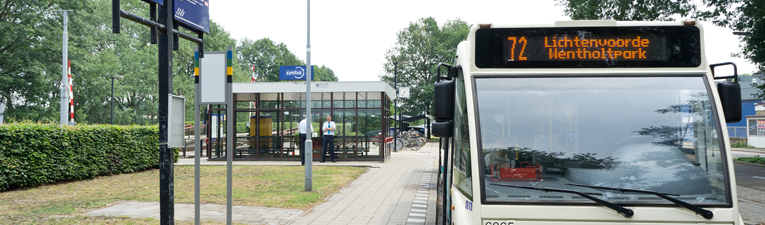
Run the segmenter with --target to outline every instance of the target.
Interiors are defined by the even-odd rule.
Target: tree
[[[122,75],[123,79],[115,80],[114,90],[115,104],[114,114],[116,124],[152,124],[157,122],[156,117],[158,110],[158,50],[156,45],[149,45],[150,29],[140,24],[131,22],[122,22],[121,34],[111,34],[111,1],[99,0],[90,20],[83,21],[76,33],[82,43],[76,45],[77,49],[84,49],[81,62],[73,64],[73,70],[80,74],[75,81],[75,108],[78,121],[89,123],[108,123],[110,116],[109,100],[111,76]],[[193,74],[195,43],[179,38],[179,50],[173,52],[173,76],[172,93],[186,98],[186,121],[193,121],[193,107],[195,96]],[[228,45],[236,47],[236,40],[215,21],[210,21],[210,33],[205,34],[205,51],[225,51]],[[137,0],[123,1],[121,7],[127,11],[140,15],[148,15],[148,5]],[[245,73],[239,69],[238,62],[235,58],[234,82],[241,82],[247,79]],[[95,37],[89,39],[87,34]],[[83,14],[82,18],[89,18]]]
[[[408,27],[398,32],[397,43],[394,47],[388,50],[385,57],[387,61],[384,66],[385,74],[381,75],[381,79],[393,86],[395,73],[397,72],[398,86],[409,86],[412,91],[409,99],[401,99],[399,110],[403,114],[418,115],[425,111],[429,112],[433,97],[433,84],[436,78],[435,76],[438,63],[443,62],[450,63],[454,61],[457,45],[466,38],[469,31],[467,23],[459,19],[447,21],[443,26],[439,27],[434,17],[422,18],[415,22],[411,22]],[[406,61],[410,64],[406,66],[398,65],[395,72],[393,62],[402,62]]]
[[[0,32],[8,35],[0,35],[0,101],[6,102],[9,107],[5,118],[51,121],[58,121],[60,93],[62,20],[60,14],[52,10],[61,9],[75,9],[75,13],[69,13],[69,58],[72,63],[75,115],[75,120],[80,123],[109,123],[110,118],[111,76],[124,76],[114,82],[115,124],[127,124],[135,122],[156,123],[158,99],[157,46],[149,44],[149,27],[123,19],[121,34],[112,34],[111,0],[64,1],[58,0],[24,1],[0,0]],[[179,50],[174,52],[173,65],[173,94],[182,95],[187,99],[187,119],[193,119],[194,86],[192,74],[193,68],[194,43],[181,39],[179,43]],[[211,20],[210,33],[205,35],[205,46],[208,51],[220,51],[237,42],[222,27]],[[120,5],[123,10],[148,17],[149,6],[140,0],[123,0]],[[235,58],[234,82],[248,81],[249,74],[239,70],[238,62]]]
[[[71,73],[73,78],[75,120],[79,123],[110,123],[111,76],[121,76],[125,78],[114,81],[114,115],[116,124],[127,124],[131,123],[152,124],[157,122],[158,104],[158,50],[156,45],[149,44],[151,30],[143,25],[122,19],[120,34],[112,34],[111,0],[88,0],[74,1],[52,0],[20,1],[16,0],[0,0],[0,39],[0,101],[5,102],[8,108],[4,117],[9,120],[58,121],[61,79],[62,15],[53,10],[74,9],[76,13],[69,13],[69,58],[72,63]],[[253,62],[239,63],[251,58],[241,56],[248,51],[269,53],[263,62],[254,65],[271,66],[264,81],[278,81],[278,65],[300,65],[304,64],[282,44],[276,45],[268,39],[257,41],[267,48],[261,49],[245,38],[241,47],[236,46],[236,40],[215,21],[210,21],[210,33],[204,35],[205,51],[225,51],[228,45],[234,46],[234,82],[250,82],[249,65]],[[186,117],[188,121],[193,120],[194,81],[193,77],[194,43],[180,38],[179,50],[173,52],[173,79],[172,94],[184,96],[187,100]],[[140,0],[122,0],[120,5],[123,10],[145,17],[149,16],[149,5]],[[316,69],[317,78],[323,80],[337,80],[332,69],[323,66]]]
[[[0,101],[4,102],[8,108],[4,116],[9,119],[29,119],[34,120],[58,118],[61,74],[61,47],[62,19],[61,14],[53,11],[63,9],[85,8],[89,1],[62,1],[46,0],[32,1],[0,0],[0,30],[0,60]]]
[[[686,17],[697,8],[690,0],[677,0],[673,1],[661,0],[568,0],[557,0],[559,4],[566,7],[564,11],[565,15],[569,16],[575,20],[596,20],[600,19],[625,20],[635,20],[639,21],[650,20],[660,20],[662,21],[673,20],[677,17]]]
[[[140,113],[144,115],[156,115],[156,98],[158,86],[157,67],[157,50],[155,45],[148,45],[149,39],[149,29],[141,24],[122,22],[121,27],[121,34],[112,34],[111,29],[111,1],[98,0],[92,2],[89,9],[78,8],[76,15],[71,17],[70,40],[70,58],[72,62],[72,75],[74,80],[75,120],[79,123],[109,123],[111,111],[110,105],[112,76],[123,76],[124,79],[114,79],[114,106],[115,124],[125,124],[136,120],[136,115]],[[148,5],[134,0],[122,2],[121,7],[126,11],[140,15],[148,15]],[[139,111],[138,106],[143,106]]]
[[[241,66],[247,69],[244,71],[252,72],[251,68],[254,66],[254,72],[256,77],[256,81],[263,82],[279,82],[279,66],[286,66],[305,65],[304,61],[300,60],[288,49],[284,43],[275,44],[271,39],[267,38],[260,39],[255,41],[246,38],[241,41],[241,46],[237,49],[238,55],[238,59],[242,62]],[[334,71],[323,65],[320,67],[314,66],[314,81],[337,81]]]
[[[312,67],[315,68],[314,75],[314,81],[338,81],[338,79],[332,69],[323,65],[320,67],[316,66]]]
[[[241,41],[241,46],[237,50],[239,59],[244,63],[241,65],[248,68],[254,65],[256,77],[257,81],[266,82],[279,82],[279,66],[298,65],[303,65],[305,64],[287,49],[286,45],[282,43],[276,44],[268,38],[265,38],[254,41],[246,38]],[[248,69],[247,71],[252,71]]]

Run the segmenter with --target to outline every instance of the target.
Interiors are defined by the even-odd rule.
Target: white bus
[[[741,99],[735,66],[731,63],[709,64],[705,59],[703,28],[694,21],[669,22],[565,21],[552,24],[509,26],[486,24],[474,26],[465,41],[459,43],[453,64],[439,64],[439,78],[434,87],[434,135],[441,137],[441,169],[439,176],[438,224],[528,225],[577,224],[743,224],[738,211],[736,185],[726,123],[741,120]],[[714,73],[726,69],[728,74]]]

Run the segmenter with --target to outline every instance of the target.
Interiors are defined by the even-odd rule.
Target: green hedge
[[[755,157],[740,157],[735,159],[736,161],[740,161],[745,162],[759,164],[765,165],[765,157],[761,157],[758,155],[753,156]]]
[[[0,191],[21,187],[31,187],[61,181],[87,179],[102,175],[141,171],[152,168],[157,168],[159,163],[158,130],[157,126],[126,126],[92,125],[63,126],[52,124],[16,123],[0,125]]]

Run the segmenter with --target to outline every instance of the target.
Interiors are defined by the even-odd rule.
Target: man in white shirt
[[[305,145],[307,130],[309,130],[313,131],[312,125],[307,122],[305,116],[299,123],[298,131],[300,136],[299,140],[300,140],[299,146],[300,146],[301,165],[305,165]]]
[[[326,118],[326,122],[322,126],[323,137],[322,146],[322,157],[321,162],[325,162],[326,153],[329,151],[332,162],[336,162],[334,150],[334,134],[336,126],[335,122],[332,121],[332,116],[327,114]]]

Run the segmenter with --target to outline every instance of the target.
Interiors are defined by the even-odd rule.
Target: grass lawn
[[[100,208],[122,201],[159,201],[159,169],[154,169],[143,172],[100,177],[90,180],[76,181],[23,189],[0,192],[0,224],[155,224],[160,222],[152,219],[139,219],[115,217],[84,217],[78,215],[86,210]],[[313,167],[313,192],[304,192],[304,168],[299,166],[233,166],[233,205],[240,205],[274,207],[296,209],[307,209],[321,202],[327,197],[365,172],[366,168],[326,166]],[[226,166],[202,166],[201,171],[201,203],[226,205]],[[175,203],[194,203],[194,166],[174,166],[175,182]]]

